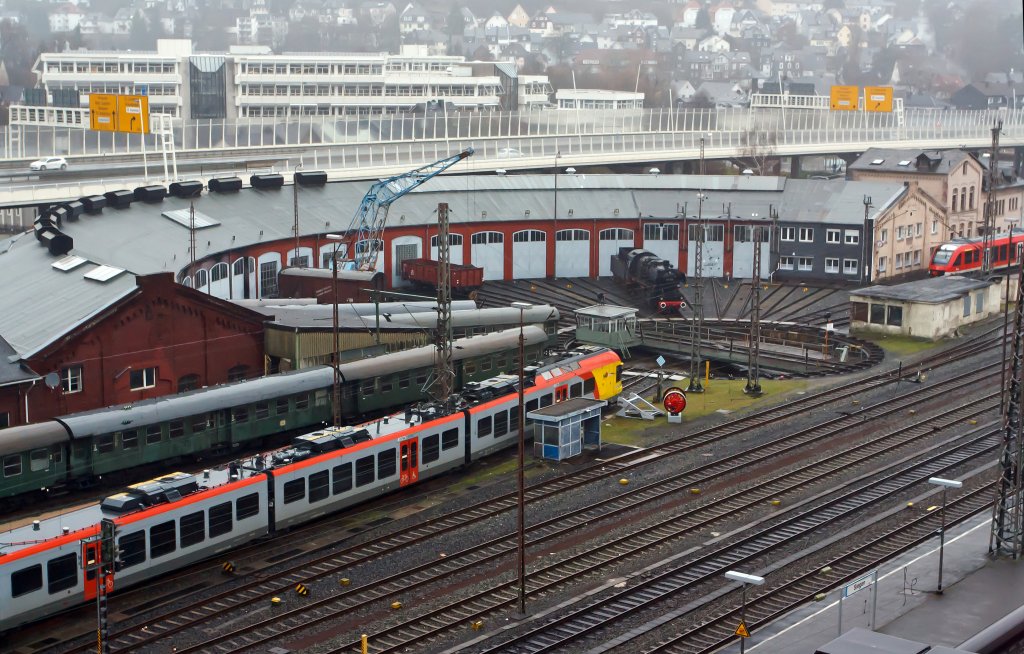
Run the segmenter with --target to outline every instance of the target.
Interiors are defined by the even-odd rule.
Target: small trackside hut
[[[534,455],[557,462],[581,454],[584,447],[601,450],[601,409],[609,403],[605,401],[579,397],[558,402],[550,406],[531,411],[526,415],[528,423],[533,425]]]
[[[1000,312],[1000,289],[998,284],[967,277],[953,275],[919,280],[891,286],[873,286],[851,292],[851,331],[907,336],[935,340],[951,335],[960,327],[983,320]]]
[[[576,325],[575,338],[581,342],[608,347],[622,353],[625,357],[629,357],[629,348],[643,344],[636,318],[638,310],[635,308],[601,304],[582,308],[575,311],[576,317]]]

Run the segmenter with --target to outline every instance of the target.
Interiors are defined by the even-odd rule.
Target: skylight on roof
[[[880,165],[884,163],[884,159],[876,159],[871,161],[870,165]]]
[[[898,162],[898,165],[901,166],[905,167],[910,165],[912,161],[908,160],[902,160]]]
[[[87,262],[85,258],[75,255],[68,255],[50,264],[54,268],[66,272],[70,271]]]
[[[100,265],[84,274],[84,278],[100,282],[106,282],[116,277],[126,270],[106,265]]]
[[[189,209],[180,209],[178,210],[171,210],[162,212],[162,216],[171,220],[186,228],[190,228],[191,219]],[[202,229],[222,224],[220,222],[198,211],[194,211],[195,229]]]

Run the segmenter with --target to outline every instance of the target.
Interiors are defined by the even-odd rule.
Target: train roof
[[[102,509],[101,503],[97,503],[41,520],[37,529],[30,523],[0,533],[0,564],[10,556],[33,549],[42,543],[57,539],[78,540],[98,531],[96,527],[103,518],[117,519],[119,512]],[[228,464],[195,474],[172,473],[128,487],[144,492],[162,484],[164,479],[172,480],[173,484],[180,486],[187,480],[193,480],[198,487],[198,492],[187,495],[185,499],[201,497],[201,492],[221,486],[233,481]],[[262,474],[250,466],[241,470],[242,477],[252,477]],[[120,498],[129,493],[125,492],[112,494],[110,498]]]
[[[186,417],[229,407],[327,387],[333,383],[333,371],[328,365],[311,368],[200,389],[180,394],[145,400],[128,405],[109,407],[74,414],[55,419],[65,426],[73,438],[83,438]],[[343,380],[347,382],[433,365],[435,346],[423,346],[376,357],[342,364],[340,368]],[[509,329],[504,331],[455,340],[453,347],[453,359],[459,360],[499,349],[511,349],[518,344],[519,329]],[[529,325],[524,330],[526,345],[546,342],[547,337],[543,329]]]
[[[46,421],[0,431],[0,456],[49,446],[69,440],[69,432],[59,423],[52,421]]]
[[[508,307],[499,307],[464,311],[453,311],[451,315],[453,327],[518,324],[520,319],[520,313],[519,309]],[[418,313],[391,315],[382,319],[381,325],[415,325],[423,329],[432,329],[436,327],[436,316],[429,314]],[[550,305],[538,305],[523,311],[523,319],[525,323],[541,323],[551,320],[558,320],[560,316],[558,309]]]

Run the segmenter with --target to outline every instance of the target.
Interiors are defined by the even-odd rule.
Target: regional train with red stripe
[[[103,563],[99,537],[103,520],[113,521],[117,556],[103,587],[109,591],[139,584],[160,575],[221,554],[256,539],[269,538],[290,528],[466,465],[479,458],[517,444],[519,414],[518,375],[503,375],[470,384],[462,391],[453,410],[444,413],[437,405],[414,405],[405,411],[355,426],[327,428],[302,435],[285,448],[241,459],[227,466],[195,474],[175,473],[133,486],[94,505],[0,533],[0,631],[5,631],[96,599],[100,575],[84,567],[83,562]],[[525,413],[576,397],[610,400],[621,392],[621,361],[615,352],[601,347],[583,346],[547,357],[524,371]]]
[[[929,268],[929,274],[933,277],[951,274],[960,274],[982,270],[983,263],[984,237],[974,237],[967,239],[958,239],[941,245],[935,250]],[[997,235],[992,239],[991,246],[993,257],[993,269],[1005,268],[1015,262],[1017,249],[1024,241],[1024,232],[1012,233],[1012,245],[1011,234]]]

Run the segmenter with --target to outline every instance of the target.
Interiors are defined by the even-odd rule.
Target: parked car
[[[502,148],[498,150],[498,158],[516,158],[524,156],[522,152],[517,149],[513,148]]]
[[[65,158],[61,157],[50,157],[40,159],[31,163],[29,168],[33,171],[50,170],[58,169],[64,170],[69,166]]]

